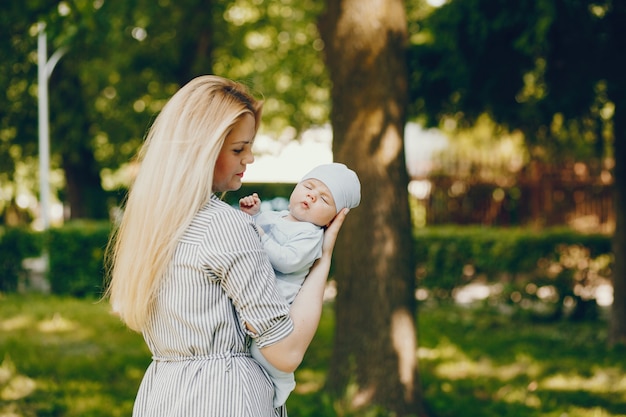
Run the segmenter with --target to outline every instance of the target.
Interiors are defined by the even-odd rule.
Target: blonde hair
[[[146,139],[137,156],[140,166],[138,174],[129,190],[121,223],[111,236],[107,251],[108,286],[106,291],[114,310],[128,327],[140,332],[146,324],[162,278],[166,268],[172,257],[179,239],[199,209],[211,199],[215,163],[227,135],[242,115],[251,113],[255,118],[257,131],[260,122],[261,102],[256,101],[243,85],[217,76],[202,76],[194,79],[180,89],[166,104],[147,133]]]

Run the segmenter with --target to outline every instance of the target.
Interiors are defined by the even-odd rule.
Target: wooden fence
[[[425,212],[425,223],[430,225],[441,224],[474,224],[508,226],[570,226],[578,230],[589,231],[610,232],[614,229],[613,184],[612,177],[609,170],[604,169],[594,172],[585,165],[579,164],[559,165],[533,164],[512,175],[503,175],[498,178],[486,180],[479,175],[431,175],[420,178],[414,178],[409,188],[412,195]]]

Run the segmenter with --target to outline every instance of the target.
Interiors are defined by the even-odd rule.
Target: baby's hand
[[[239,201],[239,206],[241,210],[250,215],[255,215],[259,213],[260,209],[261,201],[257,193],[252,193],[254,194],[248,196],[242,197]]]

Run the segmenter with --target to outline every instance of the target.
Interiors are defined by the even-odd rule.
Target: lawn
[[[607,323],[602,318],[592,322],[535,322],[526,317],[488,307],[467,308],[447,303],[429,303],[420,306],[418,325],[420,369],[424,394],[432,417],[592,417],[626,416],[626,350],[606,348]],[[107,303],[69,298],[10,295],[0,295],[0,417],[61,416],[73,417],[130,416],[134,396],[150,356],[140,336],[126,329],[110,314]],[[296,377],[298,386],[287,402],[291,417],[360,415],[348,413],[321,392],[332,346],[333,315],[331,304],[326,309],[317,335]]]
[[[0,417],[60,416],[77,417],[131,416],[133,398],[144,371],[150,360],[150,356],[140,336],[124,328],[118,319],[109,314],[109,306],[105,303],[67,298],[31,296],[2,295],[0,302]]]

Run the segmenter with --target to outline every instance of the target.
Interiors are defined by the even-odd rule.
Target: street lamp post
[[[50,160],[49,115],[48,94],[48,81],[53,70],[56,65],[65,52],[66,48],[61,48],[54,52],[52,56],[48,60],[47,53],[47,39],[45,31],[45,23],[40,22],[38,25],[38,100],[39,134],[39,167],[40,189],[40,207],[43,229],[46,230],[50,227],[50,186],[49,182]]]

